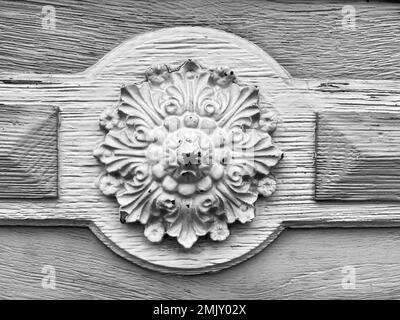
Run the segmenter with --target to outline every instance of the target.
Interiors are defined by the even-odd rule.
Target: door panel
[[[96,1],[53,1],[46,3],[55,9],[55,29],[42,24],[48,13],[41,2],[21,1],[0,1],[0,68],[2,72],[17,73],[73,73],[83,71],[125,40],[146,31],[175,26],[204,26],[231,32],[256,44],[266,51],[296,78],[339,78],[387,80],[398,80],[400,70],[400,7],[397,3],[383,2],[352,2],[356,14],[355,29],[343,27],[347,12],[342,9],[348,2],[278,1],[192,1],[165,2],[118,1],[100,3]],[[286,231],[268,248],[244,263],[211,275],[185,276],[168,276],[141,268],[112,253],[85,228],[56,228],[1,227],[0,231],[1,259],[0,276],[1,298],[222,298],[262,299],[279,298],[397,298],[400,267],[400,256],[396,253],[399,229],[327,229]],[[56,275],[55,290],[51,286],[42,286],[43,279],[53,267]],[[355,286],[345,284],[355,276]]]

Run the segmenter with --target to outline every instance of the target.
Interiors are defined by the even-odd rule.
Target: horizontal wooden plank
[[[400,75],[400,57],[398,50],[400,43],[400,8],[397,3],[369,1],[348,2],[324,0],[320,1],[300,0],[271,1],[259,0],[246,1],[236,0],[221,0],[209,1],[187,0],[150,1],[146,0],[118,0],[100,3],[94,0],[77,1],[73,0],[31,1],[10,1],[2,1],[0,8],[0,70],[14,72],[57,73],[71,73],[82,71],[95,63],[104,55],[124,41],[143,32],[174,26],[198,26],[209,27],[233,33],[251,41],[266,51],[288,70],[293,77],[316,78],[399,79]],[[42,10],[45,5],[52,5],[55,11],[55,29],[47,29],[42,26]],[[348,21],[342,11],[343,7],[350,4],[355,8],[355,29],[342,27],[342,21]]]
[[[58,109],[48,106],[28,106],[0,105],[0,198],[39,198],[56,197],[58,193],[58,158],[57,153]]]
[[[89,230],[84,228],[2,227],[0,231],[0,299],[7,299],[377,299],[400,299],[400,249],[400,228],[342,229],[338,228],[328,229],[287,230],[270,247],[248,261],[217,273],[192,276],[166,275],[139,267],[114,254],[99,241]],[[54,289],[48,286],[42,286],[42,282],[49,278],[50,270],[54,271]],[[349,281],[353,281],[354,286],[342,284]]]
[[[400,113],[368,112],[321,112],[317,114],[316,139],[316,200],[387,200],[400,201]]]

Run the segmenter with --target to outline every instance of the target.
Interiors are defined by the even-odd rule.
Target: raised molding
[[[1,199],[0,225],[56,225],[89,227],[104,244],[123,257],[141,266],[166,273],[193,274],[217,271],[245,261],[265,248],[287,227],[333,227],[400,226],[400,206],[398,202],[372,201],[360,201],[356,204],[348,201],[315,201],[316,157],[316,113],[335,112],[369,112],[398,113],[400,102],[400,82],[394,81],[339,79],[294,79],[268,54],[252,43],[235,35],[214,29],[198,27],[178,27],[159,30],[136,36],[113,50],[97,63],[83,72],[69,75],[21,74],[11,75],[0,72],[0,101],[6,104],[27,106],[32,110],[45,104],[59,106],[60,126],[58,132],[59,156],[59,197],[55,199]],[[150,242],[144,234],[144,226],[140,223],[120,223],[119,204],[112,196],[106,196],[99,188],[97,178],[103,174],[104,168],[92,154],[96,146],[105,141],[105,132],[99,128],[99,117],[103,126],[111,128],[119,122],[101,114],[108,108],[118,106],[122,86],[143,83],[149,66],[162,65],[180,66],[186,59],[191,59],[210,71],[225,65],[234,71],[240,87],[258,88],[258,105],[262,111],[275,110],[274,121],[268,125],[272,129],[277,124],[273,137],[274,143],[285,155],[273,169],[273,174],[276,179],[276,191],[268,197],[259,196],[255,204],[255,219],[246,223],[233,223],[229,225],[230,235],[223,241],[212,241],[208,237],[199,237],[190,250],[186,249],[173,238],[167,236],[159,243]],[[111,195],[115,190],[112,182],[106,192]],[[386,121],[380,121],[382,127],[388,126]],[[109,129],[107,135],[114,131]]]

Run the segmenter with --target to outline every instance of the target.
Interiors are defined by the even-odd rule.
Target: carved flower
[[[146,75],[146,79],[154,85],[160,85],[164,83],[169,77],[169,71],[167,66],[165,65],[159,65],[154,67],[147,70]]]
[[[215,241],[222,241],[226,239],[229,235],[230,233],[226,222],[222,221],[218,221],[214,223],[210,230],[210,238]]]
[[[115,177],[111,175],[104,175],[99,178],[99,187],[104,194],[108,196],[111,195],[115,195],[120,189],[122,184],[120,180]]]
[[[99,188],[107,195],[114,194],[120,205],[120,211],[127,223],[138,221],[145,225],[144,235],[151,241],[160,242],[165,234],[176,238],[181,245],[189,249],[200,236],[210,235],[211,240],[224,241],[229,235],[228,225],[238,220],[243,223],[253,220],[255,213],[254,204],[259,194],[269,196],[275,191],[275,181],[269,171],[278,163],[283,153],[272,144],[270,129],[276,126],[276,116],[270,111],[262,115],[259,105],[259,94],[257,88],[237,85],[234,73],[225,68],[209,70],[190,60],[177,69],[160,66],[150,69],[146,74],[147,81],[137,85],[126,85],[121,90],[121,98],[117,108],[101,116],[100,122],[107,133],[103,141],[95,148],[94,155],[105,167],[106,173]]]
[[[102,112],[102,114],[100,116],[100,126],[105,129],[110,130],[113,128],[118,126],[119,124],[120,119],[119,118],[117,109],[113,108],[109,108]]]
[[[236,80],[236,78],[233,71],[232,71],[225,67],[219,67],[211,71],[210,80],[213,84],[218,85],[222,87],[226,87],[230,85],[232,82]]]
[[[272,195],[275,191],[276,187],[276,183],[275,179],[270,176],[269,176],[262,179],[257,183],[258,187],[257,189],[259,193],[263,195],[264,197],[268,197]]]
[[[276,128],[277,127],[278,119],[276,113],[271,109],[269,109],[264,112],[262,117],[260,120],[260,129],[269,133],[273,132]]]
[[[165,233],[165,228],[163,223],[159,220],[157,220],[157,221],[149,223],[146,224],[144,232],[145,235],[150,241],[155,242],[159,242],[162,240]]]

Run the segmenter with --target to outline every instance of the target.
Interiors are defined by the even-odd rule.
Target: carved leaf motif
[[[149,144],[134,140],[131,139],[134,137],[129,137],[126,130],[118,130],[120,131],[111,130],[108,135],[106,135],[104,142],[97,147],[94,152],[95,156],[105,165],[105,169],[109,173],[119,172],[124,178],[138,166],[144,162],[146,158],[145,149]]]
[[[250,129],[245,132],[241,131],[239,138],[233,138],[232,144],[234,144],[234,150],[232,154],[232,158],[233,162],[244,167],[245,171],[251,174],[255,172],[265,175],[269,175],[270,171],[270,168],[276,166],[282,156],[282,152],[272,144],[271,135],[259,130]]]
[[[202,215],[196,208],[187,208],[183,207],[175,213],[170,215],[166,215],[164,219],[168,222],[167,233],[169,236],[176,237],[179,243],[186,248],[190,248],[197,240],[198,236],[204,236],[209,230],[210,226],[211,218],[206,215]]]
[[[151,241],[160,242],[166,234],[177,239],[182,246],[189,248],[202,236],[209,234],[213,241],[223,241],[229,236],[228,224],[238,221],[245,223],[253,219],[255,215],[254,204],[259,194],[268,196],[273,193],[276,184],[269,171],[277,164],[283,153],[273,145],[269,133],[276,125],[276,116],[270,111],[260,116],[258,88],[238,85],[234,73],[226,68],[209,70],[190,60],[174,70],[166,66],[157,66],[146,72],[146,82],[124,86],[121,90],[121,98],[117,107],[104,111],[100,118],[100,126],[108,132],[93,153],[103,165],[106,173],[99,181],[99,187],[107,195],[115,195],[126,223],[139,222],[145,225],[144,235]]]

